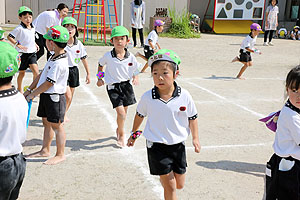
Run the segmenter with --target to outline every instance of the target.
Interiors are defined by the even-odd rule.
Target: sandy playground
[[[254,65],[244,73],[245,80],[238,80],[234,79],[243,64],[230,62],[238,54],[239,46],[245,35],[220,35],[202,34],[202,38],[185,40],[181,39],[160,38],[159,42],[162,48],[169,48],[178,53],[182,60],[180,71],[181,75],[178,79],[178,84],[187,89],[192,95],[198,109],[199,121],[199,132],[202,148],[200,154],[194,153],[190,136],[186,142],[188,164],[185,188],[177,192],[179,199],[186,200],[259,200],[264,198],[264,178],[265,164],[273,153],[272,146],[274,134],[265,127],[258,119],[282,108],[284,101],[284,80],[288,71],[300,62],[300,41],[274,39],[275,46],[271,47],[262,46],[263,42],[262,35],[257,40],[257,47],[262,51],[262,55],[253,55]],[[158,178],[149,174],[144,137],[139,138],[134,148],[119,149],[116,145],[115,129],[116,129],[115,112],[112,108],[104,87],[100,88],[96,87],[96,80],[97,60],[113,47],[87,47],[88,59],[91,72],[92,83],[88,85],[84,84],[85,76],[84,67],[80,65],[81,86],[76,89],[74,98],[68,116],[70,120],[65,126],[67,137],[66,149],[67,161],[54,166],[48,166],[41,164],[47,159],[28,159],[26,175],[20,194],[20,199],[25,200],[73,199],[128,200],[151,200],[162,199],[163,191]],[[36,97],[33,105],[27,139],[24,145],[24,153],[28,154],[41,149],[43,132],[42,121],[36,115],[38,100]],[[137,101],[143,93],[153,87],[153,82],[148,68],[146,73],[140,74],[140,84],[134,87]],[[130,107],[125,126],[128,133],[131,129],[136,105]],[[28,72],[24,81],[27,86],[31,81],[32,74]],[[57,149],[53,140],[51,152],[53,155]],[[38,65],[41,70],[44,66],[45,60],[41,60]],[[131,52],[142,51],[142,49],[133,48]],[[144,61],[139,58],[140,62],[144,65]]]

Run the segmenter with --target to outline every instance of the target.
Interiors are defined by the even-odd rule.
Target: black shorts
[[[240,55],[239,60],[242,62],[248,62],[252,61],[251,54],[249,51],[243,52],[242,48],[240,51]]]
[[[154,53],[154,51],[152,50],[150,50],[150,46],[145,45],[144,48],[144,54],[147,59],[149,59]]]
[[[38,109],[37,116],[42,117],[46,117],[48,122],[56,123],[63,122],[64,120],[65,113],[66,109],[66,99],[64,94],[49,94],[43,93],[40,95],[40,99]]]
[[[21,70],[25,70],[29,68],[29,64],[37,64],[37,57],[36,53],[22,53],[21,58],[21,63],[19,69],[19,70],[23,71]]]
[[[129,80],[120,83],[116,83],[111,85],[107,85],[107,89],[108,95],[113,106],[113,108],[115,108],[123,105],[124,107],[135,104],[136,102],[136,101],[132,85],[131,85]]]
[[[148,162],[150,170],[150,174],[155,175],[165,175],[171,172],[172,170],[174,173],[181,174],[185,174],[187,165],[186,156],[185,146],[182,142],[177,144],[172,145],[168,145],[160,143],[154,143],[147,141],[147,146]]]
[[[18,199],[20,189],[25,175],[26,167],[26,160],[22,154],[20,154],[22,153],[11,156],[4,157],[0,157],[0,199]]]
[[[73,66],[75,67],[69,67],[69,71],[68,82],[67,82],[69,87],[70,87],[74,88],[79,86],[80,85],[79,80],[79,71],[77,66]]]

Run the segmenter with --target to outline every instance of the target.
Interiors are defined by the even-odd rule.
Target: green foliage
[[[159,36],[161,36],[181,38],[198,38],[200,37],[200,33],[197,33],[193,31],[191,26],[190,23],[190,16],[191,14],[185,8],[180,12],[178,13],[175,8],[175,1],[174,3],[174,7],[172,8],[169,7],[168,9],[169,13],[169,17],[172,18],[172,22],[169,29],[167,33],[164,33]]]

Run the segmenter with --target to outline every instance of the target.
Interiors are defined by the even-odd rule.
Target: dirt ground
[[[185,187],[177,193],[178,199],[189,200],[208,200],[212,199],[225,200],[256,200],[263,199],[264,193],[264,180],[265,164],[273,153],[272,146],[274,134],[265,127],[258,119],[280,109],[284,103],[284,80],[288,71],[294,66],[300,63],[299,50],[300,41],[274,39],[275,46],[264,47],[261,35],[257,40],[256,47],[262,51],[262,55],[253,55],[254,66],[246,70],[244,76],[247,80],[238,80],[234,78],[243,64],[230,62],[238,53],[240,44],[246,35],[219,35],[203,34],[200,39],[182,39],[160,38],[159,42],[162,48],[168,48],[174,50],[181,57],[180,76],[177,80],[178,84],[190,92],[197,106],[199,118],[199,132],[202,148],[200,154],[194,153],[190,136],[186,142],[188,164]],[[113,47],[87,47],[88,58],[92,82],[89,86],[84,83],[85,77],[84,67],[80,65],[81,86],[76,89],[74,98],[68,116],[70,120],[65,126],[67,137],[66,149],[67,161],[54,166],[48,166],[41,164],[47,159],[28,159],[26,175],[20,194],[20,199],[26,200],[71,199],[130,200],[154,200],[163,198],[163,191],[158,178],[149,174],[144,137],[139,138],[134,148],[127,148],[121,149],[117,147],[115,134],[116,124],[116,114],[112,107],[104,87],[98,89],[96,82],[97,60]],[[41,119],[35,116],[39,99],[35,99],[32,109],[30,124],[28,131],[27,140],[24,145],[24,154],[28,154],[41,149],[43,130]],[[153,82],[148,68],[146,73],[140,74],[140,84],[134,87],[137,101],[143,93],[153,87]],[[132,105],[129,110],[125,126],[127,133],[131,130],[136,105]],[[24,81],[27,86],[31,81],[32,73],[27,73]],[[51,152],[53,156],[56,150],[55,141],[52,142]],[[138,51],[142,53],[142,49],[135,48],[129,50],[134,53]],[[38,62],[41,70],[46,60],[42,60]],[[137,59],[143,64],[143,60]]]

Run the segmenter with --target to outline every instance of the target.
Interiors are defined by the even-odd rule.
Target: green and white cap
[[[20,57],[18,51],[9,44],[5,42],[0,42],[0,78],[6,78],[14,75],[18,70],[20,62]]]
[[[5,30],[3,30],[0,26],[0,40],[4,39],[4,34]]]
[[[65,17],[62,23],[62,27],[63,26],[67,24],[72,24],[77,27],[77,20],[75,18],[71,17]]]
[[[123,26],[116,26],[116,27],[112,29],[111,36],[111,38],[119,36],[128,36],[129,38],[129,31]]]
[[[149,58],[148,63],[150,67],[151,67],[154,62],[159,61],[168,61],[174,63],[178,66],[181,62],[181,60],[177,54],[173,51],[168,49],[161,49]]]
[[[57,25],[56,26],[52,26],[45,35],[43,35],[44,38],[50,40],[57,42],[63,43],[67,43],[69,39],[69,33],[67,29],[61,26]]]
[[[29,8],[25,6],[21,6],[18,11],[18,13],[19,15],[24,12],[28,12],[32,13],[32,10]]]

